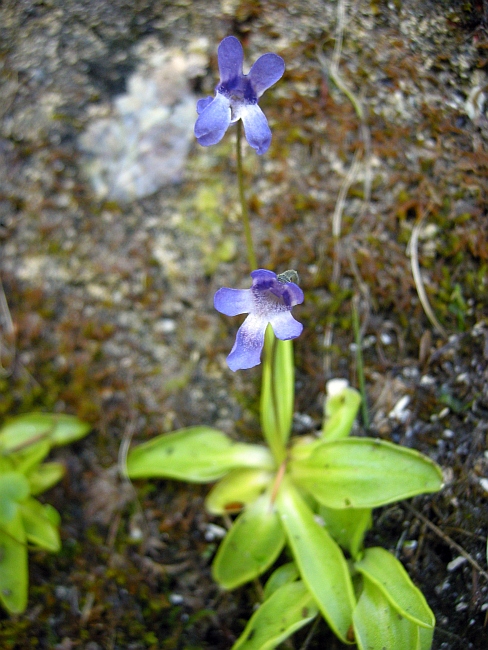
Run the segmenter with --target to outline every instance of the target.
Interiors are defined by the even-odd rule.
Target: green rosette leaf
[[[269,568],[278,557],[285,543],[285,535],[278,516],[273,507],[269,493],[260,497],[246,508],[237,518],[222,542],[215,557],[212,568],[213,578],[226,589],[233,589],[255,578]]]
[[[253,467],[272,470],[274,466],[274,461],[268,449],[262,446],[235,442],[221,431],[206,426],[195,426],[159,436],[131,450],[127,458],[127,468],[128,476],[133,479],[154,477],[178,479],[198,483],[212,482],[221,478],[231,470],[238,468]]]
[[[35,499],[30,498],[23,503],[20,508],[27,541],[32,544],[37,548],[53,552],[59,551],[61,546],[58,528],[60,521],[59,513],[49,504],[44,505]]]
[[[274,571],[268,579],[263,590],[263,599],[266,600],[279,588],[288,583],[297,580],[299,576],[298,568],[294,562],[288,562]]]
[[[233,470],[223,478],[211,489],[205,501],[205,505],[208,512],[215,515],[221,515],[239,511],[246,505],[251,502],[256,500],[260,495],[264,493],[273,481],[274,475],[272,472],[265,470],[250,468]]]
[[[28,563],[26,538],[21,514],[18,510],[9,522],[0,524],[0,602],[12,614],[22,613],[25,609],[27,604],[28,580]]]
[[[387,648],[398,650],[430,650],[433,630],[423,630],[409,619],[401,616],[386,597],[383,591],[374,583],[365,577],[363,589],[353,616],[356,642],[360,650],[383,650]]]
[[[51,414],[34,412],[21,415],[11,419],[0,429],[0,448],[8,452],[16,451],[42,440],[48,440],[51,446],[65,445],[82,438],[87,435],[91,427],[74,416],[63,414]]]
[[[318,609],[309,591],[302,581],[287,583],[279,588],[254,612],[242,635],[232,647],[232,650],[272,650],[296,631],[313,620],[318,613]]]
[[[30,488],[30,493],[34,496],[40,494],[54,486],[64,475],[65,471],[63,463],[53,462],[47,462],[39,465],[29,472],[26,476],[29,482]]]
[[[409,619],[415,624],[425,628],[433,628],[435,624],[435,618],[422,593],[413,583],[403,566],[393,555],[383,548],[379,547],[367,548],[361,560],[355,563],[355,568],[381,591],[390,604],[401,616]]]
[[[364,537],[366,533],[372,526],[371,508],[359,509],[355,508],[339,509],[334,509],[324,506],[320,506],[318,512],[324,521],[325,525],[327,529],[338,544],[349,552],[352,557],[356,558],[362,549]]]
[[[327,531],[316,522],[314,514],[293,485],[289,478],[285,476],[277,496],[276,504],[295,562],[299,568],[300,574],[324,617],[337,636],[345,643],[349,643],[348,634],[352,624],[352,613],[355,606],[355,600],[353,587],[347,563],[340,548]]]
[[[309,493],[320,503],[331,508],[373,508],[419,494],[438,491],[442,486],[442,472],[438,465],[419,452],[384,441],[368,438],[356,438],[352,437],[324,443],[314,448],[308,457],[290,461],[289,467],[294,482]]]
[[[27,498],[29,494],[29,483],[23,474],[16,472],[7,472],[0,475],[0,526],[6,525],[14,520],[18,512],[19,504]]]
[[[43,440],[34,443],[18,451],[9,453],[15,470],[26,475],[40,465],[49,452],[51,447],[49,441]]]

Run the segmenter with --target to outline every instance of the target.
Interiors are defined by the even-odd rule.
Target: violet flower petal
[[[196,121],[194,129],[194,133],[199,143],[204,146],[209,146],[218,143],[223,137],[230,123],[231,113],[230,102],[224,95],[217,93],[215,98],[204,109],[199,115]]]
[[[235,372],[240,369],[248,369],[260,364],[261,353],[264,343],[264,339],[267,322],[266,318],[250,314],[238,330],[233,348],[227,358],[227,363],[230,369]]]
[[[266,117],[260,108],[257,104],[243,106],[241,110],[241,118],[243,123],[246,138],[250,146],[260,155],[264,154],[269,148],[272,137],[271,131]]]
[[[225,287],[218,290],[214,297],[214,306],[216,310],[225,315],[229,316],[233,316],[245,313],[250,313],[253,309],[253,297],[251,289],[245,289],[245,290],[226,288]]]
[[[263,290],[270,287],[277,279],[277,275],[273,272],[269,270],[265,269],[258,269],[251,272],[251,276],[253,280],[253,287],[258,289]]]
[[[273,53],[268,53],[261,56],[253,65],[248,75],[254,90],[258,98],[270,87],[274,84],[283,76],[285,69],[285,64],[283,59],[279,56]]]
[[[198,114],[201,114],[206,107],[214,100],[214,97],[210,96],[206,97],[197,101],[196,109]]]
[[[242,76],[242,68],[244,55],[242,46],[238,39],[233,36],[228,36],[222,40],[218,48],[218,61],[221,83],[225,84],[229,81],[237,77]]]
[[[269,320],[275,335],[278,339],[285,340],[293,339],[299,336],[303,330],[303,325],[293,317],[290,311],[284,311],[270,315]]]
[[[303,292],[299,286],[292,282],[288,282],[285,284],[281,283],[271,288],[272,293],[282,298],[284,303],[286,307],[290,308],[303,302],[304,298]]]

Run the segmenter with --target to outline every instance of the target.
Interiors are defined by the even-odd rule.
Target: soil
[[[0,6],[0,275],[6,301],[1,310],[0,419],[35,409],[73,413],[93,425],[89,437],[54,454],[67,468],[65,480],[43,496],[62,514],[60,554],[30,553],[29,607],[21,617],[0,613],[0,647],[6,650],[40,648],[60,650],[229,649],[259,600],[255,585],[223,593],[211,579],[210,566],[223,522],[206,514],[202,504],[208,488],[167,481],[140,481],[132,486],[120,478],[117,464],[121,442],[140,442],[176,428],[205,422],[243,440],[259,441],[258,403],[260,368],[231,374],[225,363],[238,323],[213,311],[213,294],[220,286],[249,287],[236,184],[235,129],[231,127],[220,145],[205,149],[193,143],[180,181],[125,201],[97,196],[80,142],[93,120],[114,116],[114,103],[157,47],[199,52],[209,64],[190,77],[188,91],[200,98],[212,93],[217,80],[216,46],[224,36],[234,33],[244,45],[247,65],[267,50],[281,54],[287,65],[284,77],[260,102],[274,132],[271,148],[262,158],[245,149],[245,172],[252,227],[260,265],[278,272],[296,268],[306,301],[295,313],[306,329],[295,345],[297,369],[295,434],[307,433],[320,427],[326,380],[340,376],[359,386],[352,316],[353,304],[359,314],[368,410],[354,431],[418,449],[442,465],[446,484],[441,492],[376,510],[367,545],[379,544],[396,553],[426,597],[437,618],[433,649],[461,650],[488,648],[488,583],[486,545],[488,526],[488,224],[487,210],[488,122],[488,7],[485,0],[421,1],[241,1],[5,0]],[[342,648],[322,622],[292,639],[295,648]]]

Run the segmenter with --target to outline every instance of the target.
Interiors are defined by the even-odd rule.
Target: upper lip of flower
[[[248,312],[248,316],[237,332],[236,341],[227,359],[229,367],[234,371],[254,367],[260,363],[260,357],[267,325],[270,323],[277,338],[284,340],[293,339],[300,335],[303,328],[302,324],[295,320],[291,313],[292,307],[303,302],[303,292],[295,283],[281,281],[274,272],[264,269],[259,269],[252,272],[253,283],[251,288],[242,290],[226,288],[222,288],[217,291],[214,298],[214,305],[217,310],[226,315],[232,316]]]
[[[218,48],[218,59],[220,74],[220,82],[216,88],[215,98],[208,97],[198,101],[197,106],[198,117],[194,129],[198,142],[204,146],[215,144],[221,140],[230,124],[242,118],[246,137],[250,145],[260,154],[266,153],[270,145],[271,133],[265,116],[258,105],[258,100],[266,90],[280,79],[284,72],[285,66],[283,59],[274,53],[267,53],[258,58],[247,75],[242,73],[243,57],[243,50],[239,41],[233,35],[223,39]]]

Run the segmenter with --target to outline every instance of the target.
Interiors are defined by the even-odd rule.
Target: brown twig
[[[425,289],[420,270],[418,255],[418,241],[421,227],[423,220],[430,211],[430,203],[426,210],[420,216],[412,231],[411,238],[408,247],[410,254],[412,273],[418,296],[424,310],[430,322],[442,337],[447,338],[447,333],[438,320],[430,305]]]
[[[455,550],[463,557],[488,581],[488,574],[476,561],[473,557],[458,544],[442,531],[439,527],[434,524],[426,517],[409,504],[405,502],[404,505],[411,513],[419,519],[448,545]]]

